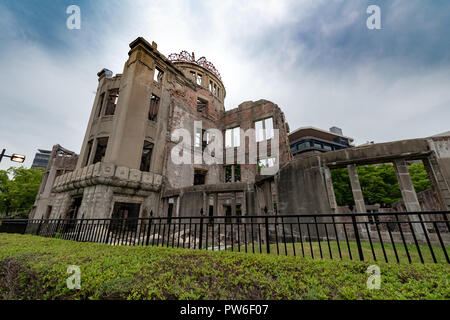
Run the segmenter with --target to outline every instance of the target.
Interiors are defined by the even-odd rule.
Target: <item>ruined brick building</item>
[[[166,57],[158,51],[156,43],[151,44],[141,37],[130,43],[129,59],[125,62],[123,73],[113,76],[111,71],[104,69],[98,73],[98,88],[80,153],[71,172],[58,171],[49,165],[31,217],[36,218],[76,218],[143,217],[163,215],[228,215],[255,212],[256,198],[255,182],[259,179],[259,168],[289,161],[291,157],[288,139],[288,127],[283,113],[277,105],[265,100],[244,102],[234,109],[225,112],[224,102],[226,95],[226,89],[216,68],[203,57],[196,60],[194,55],[185,51]],[[175,164],[171,157],[171,150],[177,143],[170,138],[175,129],[184,129],[192,134],[191,150],[194,155],[203,151],[208,141],[206,130],[214,128],[223,133],[225,149],[233,150],[233,159],[237,159],[237,149],[242,145],[247,159],[249,151],[246,142],[253,138],[241,134],[239,128],[245,130],[257,127],[263,135],[256,139],[259,146],[271,139],[279,139],[279,158],[257,158],[258,163],[212,164]],[[278,134],[273,137],[273,129],[278,129]]]
[[[90,218],[207,216],[326,213],[338,213],[330,170],[344,167],[348,169],[352,192],[357,212],[367,212],[356,168],[363,164],[392,163],[396,171],[404,206],[407,211],[423,211],[408,172],[409,161],[423,161],[432,186],[431,194],[437,201],[436,206],[442,210],[450,210],[450,136],[446,134],[433,137],[374,144],[310,155],[293,159],[290,150],[288,134],[289,128],[283,113],[277,105],[265,100],[243,102],[236,108],[226,111],[224,105],[226,89],[216,68],[203,57],[196,60],[194,54],[183,52],[166,57],[157,50],[157,45],[138,38],[130,44],[129,58],[125,63],[123,73],[114,75],[106,68],[98,73],[98,88],[79,156],[55,145],[30,218]],[[213,128],[225,137],[221,143],[227,152],[223,156],[234,161],[209,164],[198,162],[180,164],[174,161],[173,149],[183,141],[180,154],[191,153],[194,159],[208,149],[211,138],[207,133]],[[272,175],[261,175],[261,167],[280,166]],[[192,134],[187,140],[182,134],[174,140],[172,134],[178,130]],[[252,162],[252,141],[258,149],[256,162]],[[248,129],[259,129],[253,135]],[[238,161],[241,154],[245,156],[243,162]],[[278,153],[274,156],[274,141]],[[260,153],[261,147],[267,151]]]

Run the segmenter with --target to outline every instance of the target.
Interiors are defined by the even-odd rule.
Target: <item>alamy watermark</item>
[[[69,30],[72,30],[77,29],[77,30],[81,29],[81,11],[79,6],[75,5],[71,5],[66,8],[66,14],[70,14],[66,21],[66,25]]]
[[[271,128],[269,130],[265,129],[256,129],[251,128],[245,131],[242,128],[238,127],[225,131],[225,139],[221,130],[213,128],[202,130],[202,121],[194,121],[194,137],[193,139],[190,131],[183,128],[175,129],[171,135],[171,141],[177,144],[172,148],[170,156],[171,160],[175,165],[190,164],[207,164],[205,165],[224,164],[228,165],[235,164],[257,164],[260,168],[260,175],[273,175],[277,173],[279,168],[279,130]]]
[[[81,271],[78,265],[70,265],[67,269],[67,274],[72,274],[66,279],[67,288],[71,290],[77,289],[81,289]]]
[[[377,5],[371,5],[367,7],[366,13],[371,15],[366,19],[366,25],[368,29],[372,30],[377,29],[377,30],[381,29],[381,10],[379,6]]]
[[[381,283],[381,271],[379,266],[375,265],[371,265],[367,268],[366,272],[370,275],[366,283],[368,289],[371,290],[376,289],[380,289]]]

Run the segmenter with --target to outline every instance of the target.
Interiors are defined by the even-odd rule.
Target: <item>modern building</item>
[[[35,157],[31,166],[31,168],[46,168],[51,155],[51,150],[38,149],[38,151],[35,155]]]
[[[312,154],[313,153],[320,153],[344,149],[352,147],[353,138],[344,136],[341,129],[337,127],[333,127],[328,131],[308,126],[310,127],[300,127],[289,134],[290,149],[293,156],[298,157]]]

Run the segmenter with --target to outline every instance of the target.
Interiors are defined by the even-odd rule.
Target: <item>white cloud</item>
[[[317,49],[299,41],[295,36],[299,26],[314,20],[317,14],[318,29],[308,25],[310,36],[324,41],[355,24],[360,17],[356,11],[350,10],[347,15],[329,18],[320,16],[323,6],[329,5],[327,1],[222,1],[190,2],[181,1],[133,1],[133,6],[118,2],[96,3],[90,16],[82,6],[82,33],[69,33],[65,30],[57,30],[63,43],[74,46],[71,52],[52,51],[43,45],[23,40],[17,20],[6,10],[0,10],[0,29],[11,30],[8,46],[0,52],[0,93],[3,100],[0,105],[3,125],[0,129],[0,147],[5,146],[9,152],[26,153],[28,167],[37,148],[48,148],[57,143],[78,153],[83,139],[97,84],[96,74],[103,66],[120,74],[127,58],[128,44],[139,36],[158,43],[158,49],[165,55],[183,50],[194,51],[197,57],[205,56],[219,69],[227,90],[226,109],[233,108],[245,100],[268,99],[279,105],[283,110],[292,130],[299,126],[311,125],[327,129],[334,125],[342,127],[344,134],[355,137],[358,144],[372,139],[378,142],[424,136],[448,130],[450,95],[447,89],[450,78],[449,67],[402,66],[401,61],[388,61],[388,54],[383,61],[357,61],[349,66],[310,63],[323,54],[320,40]],[[3,170],[11,164],[4,160],[0,166]]]

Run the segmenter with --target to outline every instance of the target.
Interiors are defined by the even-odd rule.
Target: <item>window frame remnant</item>
[[[198,73],[197,73],[196,76],[196,84],[201,86],[202,84],[202,79],[203,81],[202,74]]]
[[[255,132],[255,138],[256,142],[260,142],[271,139],[275,136],[274,135],[273,117],[268,117],[263,119],[254,122]]]
[[[115,110],[118,102],[119,93],[119,89],[112,89],[108,91],[108,99],[107,104],[104,115],[107,116],[112,116],[115,114]]]
[[[100,118],[101,116],[103,103],[104,103],[105,92],[104,92],[100,95],[100,99],[98,105],[97,118]]]
[[[94,164],[98,162],[102,162],[105,156],[108,144],[109,137],[99,137],[101,138],[97,138],[96,146],[95,151],[96,149],[93,160],[93,164]]]
[[[208,101],[199,97],[197,97],[197,112],[204,113],[206,113],[208,106]]]
[[[157,117],[159,109],[160,102],[160,98],[154,94],[152,93],[150,100],[150,105],[148,115],[148,120],[153,121],[157,121]]]
[[[205,185],[206,183],[206,176],[208,171],[204,169],[196,168],[194,168],[194,185]]]
[[[231,148],[240,147],[240,127],[238,126],[236,127],[230,128],[225,130],[225,148]],[[231,145],[230,143],[231,141]]]
[[[94,140],[92,139],[88,141],[87,146],[87,154],[84,162],[84,166],[88,166],[89,164],[90,157],[92,150],[93,146],[93,142]]]
[[[163,70],[156,66],[155,67],[154,76],[153,80],[158,83],[162,83],[164,72],[165,71],[161,71]]]
[[[150,142],[151,141],[144,140],[141,157],[140,170],[141,171],[146,172],[150,172],[152,156],[153,151],[154,147],[154,143]]]

